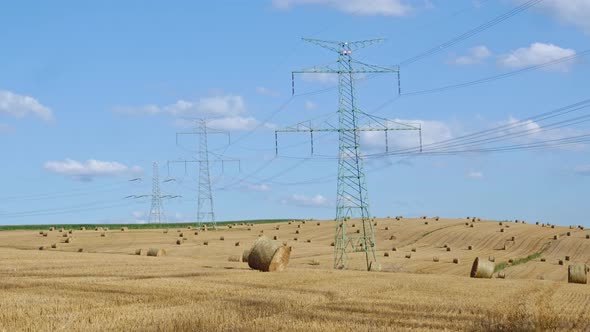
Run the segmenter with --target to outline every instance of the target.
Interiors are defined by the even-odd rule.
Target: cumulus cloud
[[[118,162],[93,160],[93,159],[82,162],[70,159],[66,159],[63,161],[47,161],[44,165],[44,169],[48,172],[67,176],[75,180],[82,181],[91,181],[98,177],[104,177],[123,176],[136,175],[142,172],[142,168],[138,166],[127,166]]]
[[[10,91],[0,90],[0,114],[3,113],[15,117],[20,118],[31,114],[45,121],[49,121],[53,120],[53,111],[48,107],[43,105],[33,97],[16,94]]]
[[[477,46],[468,50],[468,54],[466,55],[460,56],[454,59],[453,59],[452,63],[458,65],[468,65],[479,64],[483,63],[485,59],[489,58],[493,53],[485,46]]]
[[[369,16],[404,16],[410,14],[415,8],[403,0],[273,0],[272,2],[274,7],[283,10],[287,10],[295,6],[304,5],[320,5],[329,7],[349,14]]]
[[[273,97],[278,97],[280,94],[278,92],[268,88],[260,86],[256,87],[256,92],[261,95]]]
[[[545,0],[536,6],[540,9],[564,23],[571,24],[580,28],[585,32],[590,34],[590,1],[586,0]]]
[[[538,42],[532,44],[528,47],[520,48],[499,57],[498,64],[504,67],[513,68],[522,68],[536,65],[540,65],[551,61],[575,55],[576,51],[572,49],[562,48],[553,44],[547,44]],[[568,71],[574,63],[574,61],[566,61],[546,68],[547,70]]]
[[[422,128],[422,144],[426,145],[453,138],[453,133],[449,125],[441,121],[421,120],[413,120],[395,119],[386,125],[392,128],[397,127],[401,127],[399,123],[411,124],[413,126]],[[420,144],[420,137],[418,131],[411,130],[409,131],[398,131],[390,133],[388,142],[390,150],[395,149],[419,148]],[[382,132],[362,132],[361,137],[362,141],[370,148],[376,148],[383,149],[385,146],[385,134]]]
[[[149,115],[166,114],[174,116],[234,116],[245,113],[246,109],[244,100],[242,96],[234,95],[229,94],[211,97],[204,97],[195,101],[179,100],[175,103],[163,106],[159,106],[151,104],[137,107],[129,106],[118,106],[112,109],[116,113],[130,115]]]
[[[514,117],[510,116],[507,120],[499,123],[499,125],[509,125],[497,136],[502,136],[506,137],[511,141],[518,144],[526,144],[537,143],[545,141],[552,141],[580,135],[584,134],[584,132],[578,129],[572,128],[561,128],[557,127],[544,129],[542,124],[539,123],[532,120],[521,121]],[[581,143],[561,146],[560,148],[568,150],[578,150],[584,147],[585,145]],[[551,147],[552,143],[547,143],[547,147]]]
[[[287,205],[293,205],[303,207],[329,207],[330,203],[327,198],[322,195],[318,194],[314,196],[308,196],[301,194],[294,194],[283,200],[282,199],[281,203]]]
[[[469,171],[466,175],[468,178],[473,179],[482,179],[484,176],[483,172],[479,171]]]
[[[137,219],[143,218],[145,216],[145,212],[141,211],[134,211],[131,213],[134,218]]]

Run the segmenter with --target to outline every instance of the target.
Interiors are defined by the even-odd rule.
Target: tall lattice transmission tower
[[[178,136],[186,134],[195,135],[199,135],[198,152],[198,159],[194,160],[176,160],[168,161],[168,165],[171,163],[185,163],[185,173],[187,163],[198,163],[198,178],[197,201],[196,223],[198,227],[202,227],[206,225],[216,228],[217,226],[214,209],[214,204],[210,173],[210,163],[215,163],[220,162],[224,170],[224,162],[238,162],[239,166],[239,160],[235,159],[227,159],[219,158],[220,156],[216,154],[217,158],[213,159],[210,158],[211,153],[208,146],[208,135],[213,134],[223,134],[228,136],[228,143],[230,138],[229,133],[225,131],[208,128],[206,119],[199,119],[197,127],[194,131],[189,132],[177,133],[177,145],[178,143]]]
[[[310,74],[338,74],[338,93],[339,97],[338,110],[338,125],[330,128],[314,128],[311,124],[307,125],[298,124],[294,127],[275,131],[276,147],[278,154],[278,132],[305,132],[310,133],[313,154],[313,132],[337,132],[339,137],[337,195],[334,260],[334,268],[341,269],[348,269],[349,253],[354,252],[364,252],[367,270],[375,270],[380,268],[377,260],[375,236],[370,214],[368,193],[363,166],[363,160],[360,147],[360,132],[367,131],[380,131],[385,133],[385,143],[387,148],[387,132],[394,130],[422,130],[418,126],[394,122],[386,119],[370,125],[361,125],[360,120],[364,117],[375,118],[363,112],[358,108],[355,90],[355,74],[397,73],[399,88],[399,69],[368,64],[354,59],[352,55],[354,51],[383,41],[383,39],[377,39],[351,42],[331,41],[304,38],[303,40],[334,52],[338,54],[338,61],[334,64],[292,72],[292,89],[295,94],[295,74],[303,73]],[[361,226],[359,232],[351,232],[348,224],[351,218],[361,219]]]
[[[163,219],[165,222],[165,217],[163,209],[162,198],[160,190],[159,170],[159,166],[157,162],[153,162],[153,167],[152,191],[151,198],[151,207],[149,213],[148,219],[148,223],[161,223]]]

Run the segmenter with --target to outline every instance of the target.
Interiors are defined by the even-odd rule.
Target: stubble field
[[[304,331],[493,330],[517,331],[542,330],[590,330],[590,285],[567,284],[567,264],[590,263],[590,241],[585,230],[529,224],[486,221],[469,222],[457,219],[391,219],[377,219],[375,226],[381,272],[362,271],[364,260],[360,253],[351,255],[351,271],[332,270],[334,221],[323,221],[244,225],[195,233],[194,229],[169,229],[166,235],[162,229],[126,230],[112,229],[106,232],[91,230],[72,230],[71,243],[65,243],[67,231],[47,231],[46,237],[33,230],[0,231],[0,331]],[[229,256],[239,256],[261,234],[287,242],[293,249],[288,270],[276,273],[266,273],[250,270],[245,263],[228,261]],[[503,268],[490,279],[470,279],[469,274],[474,257],[486,259],[492,255]],[[135,249],[164,248],[169,253],[164,257],[135,256]],[[496,278],[499,272],[505,275],[505,279]],[[186,238],[179,246],[175,241]]]

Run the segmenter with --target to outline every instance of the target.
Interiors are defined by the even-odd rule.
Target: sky
[[[296,75],[294,96],[290,72],[336,62],[337,54],[304,41],[301,37],[349,42],[384,37],[384,41],[354,52],[353,56],[360,61],[400,70],[401,96],[396,74],[356,75],[357,108],[374,117],[362,116],[360,125],[409,123],[421,126],[423,153],[418,153],[420,137],[418,131],[389,132],[387,154],[382,133],[361,133],[361,143],[371,214],[379,217],[400,215],[510,219],[590,226],[590,159],[588,142],[552,144],[590,133],[585,106],[550,118],[535,117],[588,99],[590,20],[590,0],[542,0],[514,14],[514,10],[531,0],[338,0],[183,1],[25,1],[0,1],[0,150],[2,154],[0,177],[0,224],[103,223],[143,223],[149,220],[153,162],[158,162],[162,195],[181,196],[162,200],[168,222],[195,221],[199,172],[197,163],[172,163],[168,161],[199,160],[199,135],[187,134],[197,130],[196,119],[207,118],[209,128],[230,133],[208,135],[211,180],[216,220],[287,218],[335,218],[338,133],[316,134],[312,156],[309,134],[278,134],[278,155],[275,150],[275,130],[306,122],[317,128],[337,126],[338,95],[336,75]],[[478,84],[460,84],[490,78]]]

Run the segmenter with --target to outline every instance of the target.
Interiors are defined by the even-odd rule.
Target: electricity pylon
[[[376,126],[361,126],[359,122],[362,115],[374,118],[358,109],[355,93],[355,74],[397,73],[399,90],[399,69],[389,68],[363,63],[353,58],[352,53],[357,50],[384,41],[377,39],[352,42],[328,41],[304,38],[303,40],[339,54],[336,64],[292,72],[292,90],[295,94],[295,74],[303,73],[312,74],[338,74],[339,109],[338,107],[339,122],[338,127],[326,128],[314,128],[310,125],[304,127],[300,124],[295,127],[275,131],[276,150],[278,154],[278,132],[310,132],[312,152],[313,154],[313,132],[337,132],[339,136],[338,169],[336,220],[334,259],[334,269],[348,269],[348,252],[364,252],[367,270],[376,270],[380,268],[377,260],[374,230],[370,218],[368,193],[363,166],[363,162],[360,146],[360,132],[369,131],[380,131],[385,133],[386,145],[387,150],[387,132],[393,130],[421,130],[416,126],[387,121]],[[362,225],[358,233],[351,233],[347,224],[351,218],[360,218]],[[391,127],[392,122],[400,127]]]
[[[199,136],[199,148],[197,160],[176,160],[168,161],[168,169],[170,163],[185,163],[185,173],[187,163],[199,163],[198,185],[197,206],[197,217],[196,223],[199,228],[205,224],[210,225],[215,229],[217,227],[214,210],[213,193],[211,188],[210,169],[210,163],[216,162],[220,162],[223,170],[225,162],[238,162],[239,166],[239,160],[235,159],[217,159],[209,160],[210,153],[208,147],[208,134],[227,134],[229,142],[229,133],[225,131],[217,130],[208,127],[206,119],[198,119],[198,129],[190,132],[177,133],[176,140],[178,145],[178,135],[188,134]]]
[[[162,223],[166,223],[166,219],[163,206],[162,199],[169,198],[177,198],[181,196],[175,195],[161,195],[159,173],[159,166],[157,162],[154,162],[153,165],[152,188],[152,195],[130,195],[125,198],[133,198],[135,199],[140,198],[151,197],[151,205],[150,210],[148,216],[148,223],[154,223],[158,224]],[[133,181],[140,180],[139,178],[131,180]],[[168,182],[171,180],[167,180],[164,182]]]

